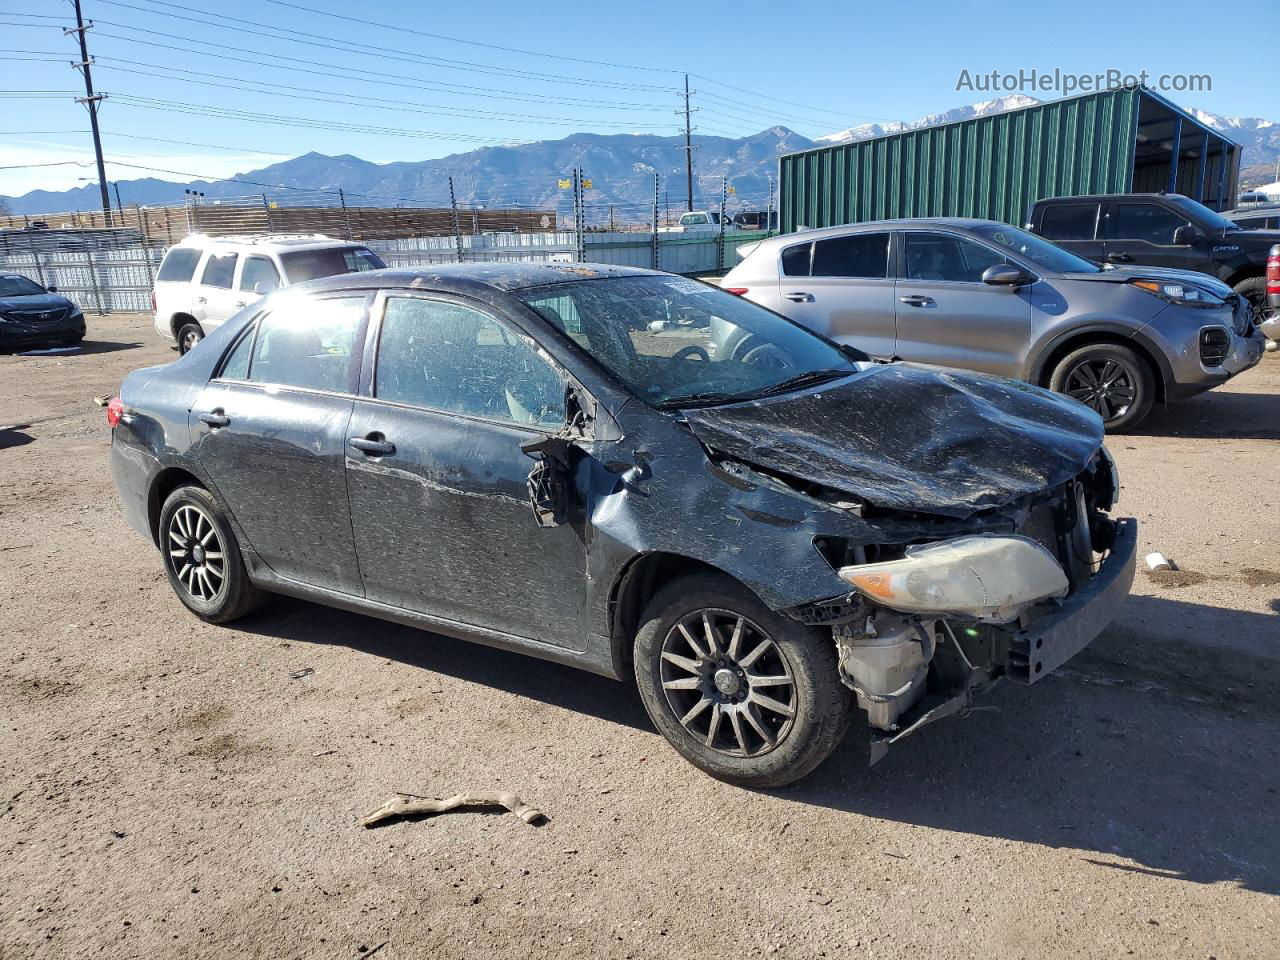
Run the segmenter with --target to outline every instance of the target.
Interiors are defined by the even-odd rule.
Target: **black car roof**
[[[336,275],[306,282],[288,289],[315,292],[330,290],[384,289],[388,288],[409,289],[418,288],[462,294],[496,290],[504,292],[525,288],[590,279],[630,276],[663,276],[660,272],[646,269],[593,263],[513,263],[486,262],[480,263],[446,264],[414,268],[393,268]]]

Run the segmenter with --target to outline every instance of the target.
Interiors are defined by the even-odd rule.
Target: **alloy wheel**
[[[752,757],[772,751],[790,732],[798,709],[794,675],[778,644],[759,625],[729,610],[703,609],[687,614],[672,627],[662,644],[660,679],[668,706],[688,733],[708,747],[731,756]]]
[[[185,502],[175,510],[168,524],[166,549],[167,561],[183,588],[192,598],[207,603],[213,601],[224,588],[226,568],[225,563],[225,547],[213,521],[201,508]]]
[[[1087,405],[1101,416],[1104,421],[1110,421],[1124,415],[1138,398],[1138,375],[1126,365],[1114,359],[1106,358],[1083,359],[1069,371],[1065,379],[1063,393]]]

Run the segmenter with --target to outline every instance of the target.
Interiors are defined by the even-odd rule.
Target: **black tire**
[[[1261,323],[1268,309],[1267,300],[1267,282],[1265,276],[1260,276],[1242,280],[1233,287],[1233,291],[1247,300],[1250,305],[1255,326]]]
[[[189,485],[177,488],[166,499],[161,511],[158,537],[167,577],[178,598],[197,616],[210,623],[227,623],[245,615],[263,602],[266,596],[250,580],[234,535],[216,502],[206,489]]]
[[[1054,368],[1049,383],[1050,390],[1070,396],[1089,406],[1102,416],[1107,432],[1118,433],[1134,429],[1147,417],[1155,401],[1156,383],[1150,364],[1133,349],[1119,344],[1098,343],[1076,349],[1061,359]],[[1107,371],[1116,371],[1106,374],[1112,386],[1092,392],[1085,371],[1093,371],[1095,378]]]
[[[194,321],[182,325],[179,329],[177,335],[177,348],[180,355],[184,355],[204,338],[204,332],[201,326]]]
[[[771,611],[753,594],[728,576],[707,573],[680,578],[662,587],[647,606],[634,642],[634,669],[640,696],[653,723],[679,753],[710,776],[733,784],[755,788],[779,787],[804,777],[825,760],[842,740],[850,722],[851,695],[840,681],[835,645],[829,635]],[[688,617],[700,618],[704,611],[713,619],[713,635],[719,636],[719,658],[707,658],[700,676],[687,667],[673,666],[664,656],[664,643],[672,656],[682,642],[678,626]],[[741,687],[727,698],[717,679],[722,674],[736,674],[746,684],[757,665],[768,674],[755,673],[755,680],[771,681],[760,687]],[[664,687],[664,671],[683,671],[684,682],[701,676],[699,689],[667,691]],[[769,699],[792,710],[789,718],[764,706],[760,693],[767,688],[778,695]],[[687,729],[676,710],[709,700]],[[732,627],[739,619],[744,626],[736,660],[731,654]],[[699,723],[708,710],[707,729],[718,746],[709,746]],[[749,663],[751,652],[768,640],[773,646]],[[775,738],[773,744],[754,731],[762,728]],[[721,719],[713,729],[710,720],[718,713]],[[776,683],[785,673],[789,683]]]

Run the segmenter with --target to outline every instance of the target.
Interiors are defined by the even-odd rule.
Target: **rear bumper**
[[[1131,518],[1117,520],[1116,540],[1107,558],[1088,583],[1051,612],[1038,618],[1027,627],[1019,630],[1010,643],[1008,676],[1027,685],[1035,683],[1063,664],[1085,647],[1115,618],[1128,595],[1134,578],[1137,542],[1137,522]]]

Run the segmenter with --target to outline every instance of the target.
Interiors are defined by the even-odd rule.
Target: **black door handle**
[[[814,302],[815,298],[813,294],[808,292],[797,291],[784,294],[784,298],[792,302],[801,303],[810,302]]]
[[[364,437],[354,437],[349,440],[350,446],[371,456],[386,456],[395,454],[396,448],[394,444],[381,438],[381,434],[374,433]]]
[[[931,297],[920,295],[901,296],[899,299],[902,303],[913,306],[926,306],[933,305],[935,301]]]
[[[230,422],[230,418],[226,416],[222,408],[218,408],[210,412],[200,414],[198,418],[202,422],[215,429],[227,426]]]
[[[1133,257],[1129,254],[1122,252],[1107,253],[1106,259],[1110,262],[1119,263],[1129,263],[1133,261]]]

